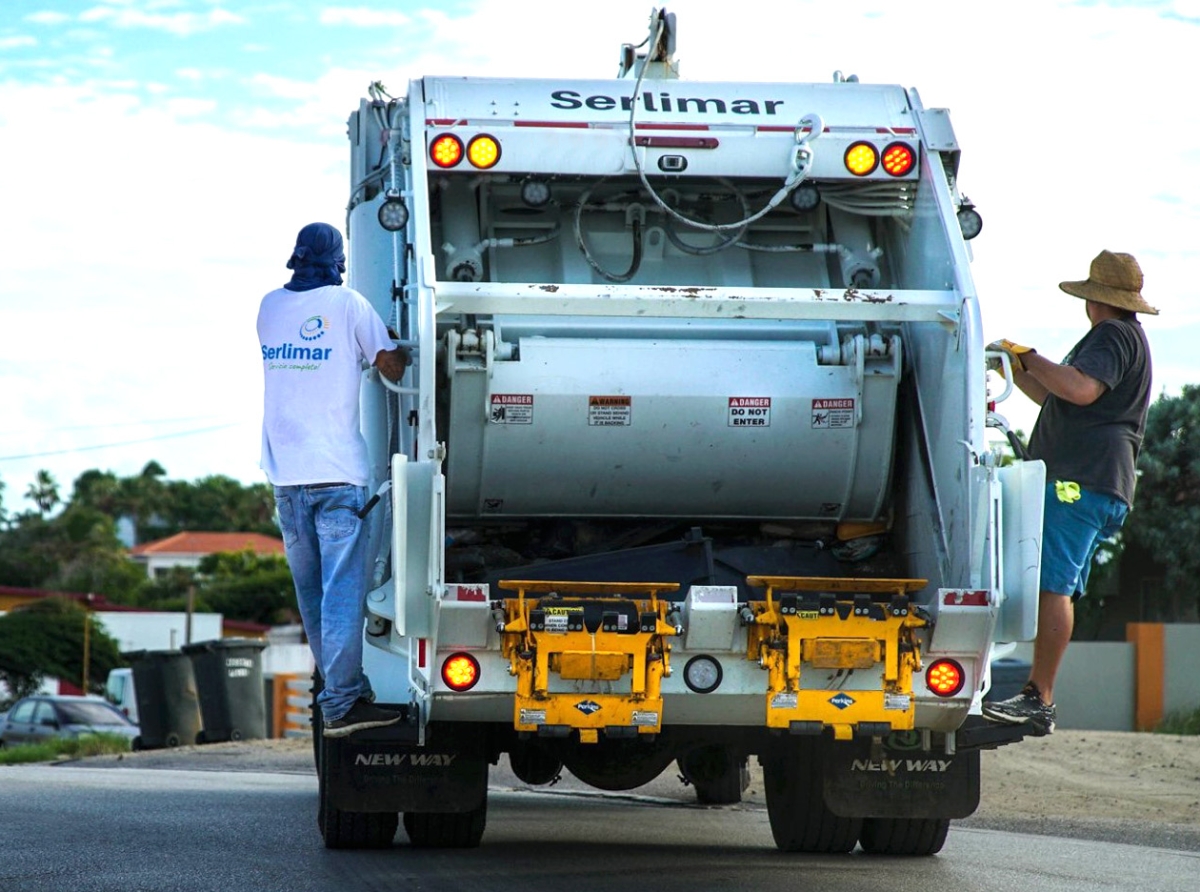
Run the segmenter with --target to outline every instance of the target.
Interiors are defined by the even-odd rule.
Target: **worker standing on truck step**
[[[1083,596],[1093,556],[1100,542],[1117,534],[1134,501],[1136,463],[1144,435],[1151,388],[1151,362],[1148,341],[1136,313],[1158,314],[1142,297],[1143,274],[1133,255],[1105,251],[1092,260],[1088,280],[1061,282],[1062,291],[1085,300],[1090,329],[1060,365],[1013,341],[997,341],[990,349],[1004,350],[1012,360],[1014,384],[1041,407],[1029,444],[1031,458],[1045,461],[1047,472],[1038,626],[1029,681],[1017,696],[983,706],[983,715],[994,721],[1030,725],[1038,735],[1053,732],[1056,716],[1053,692],[1055,678],[1073,631],[1074,600]]]
[[[400,713],[375,706],[370,685],[362,670],[363,626],[368,567],[364,523],[359,514],[367,499],[368,467],[367,448],[359,428],[359,395],[363,361],[371,362],[388,379],[398,382],[410,361],[407,350],[395,348],[384,321],[358,291],[342,286],[345,258],[340,232],[326,223],[312,223],[301,229],[287,267],[294,271],[290,282],[262,297],[257,323],[264,370],[264,412],[261,466],[274,487],[277,510],[302,620],[323,685],[316,702],[321,707],[325,736],[338,737],[399,722]]]

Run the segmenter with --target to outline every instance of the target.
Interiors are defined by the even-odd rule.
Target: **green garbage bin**
[[[198,690],[203,728],[195,740],[199,743],[208,743],[266,738],[266,707],[260,654],[267,645],[262,640],[230,638],[199,642],[184,646],[183,651],[191,659]]]
[[[140,651],[124,655],[130,660],[138,709],[140,734],[133,742],[133,749],[149,749],[166,748],[192,744],[202,728],[200,702],[192,662],[188,656],[177,650]]]

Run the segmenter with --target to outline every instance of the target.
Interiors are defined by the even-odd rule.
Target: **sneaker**
[[[398,723],[402,717],[401,713],[377,707],[361,699],[356,701],[349,711],[343,717],[324,723],[323,736],[329,738],[345,737],[361,730],[385,727]]]
[[[1044,736],[1053,732],[1056,721],[1056,705],[1044,703],[1039,690],[1032,681],[1027,683],[1018,695],[999,702],[985,702],[982,707],[982,715],[989,720],[1011,724],[1029,724],[1036,736]]]

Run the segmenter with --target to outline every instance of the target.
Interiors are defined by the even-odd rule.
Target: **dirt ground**
[[[1024,742],[983,753],[981,803],[977,813],[954,826],[1042,834],[1200,851],[1200,738],[1150,734],[1061,730],[1046,738],[1027,738]],[[126,767],[237,771],[260,771],[312,774],[311,741],[301,739],[227,743],[88,758],[70,764],[93,767]],[[690,800],[691,796],[669,768],[657,781],[634,792],[639,795],[660,796]],[[752,760],[751,785],[744,796],[742,808],[764,807],[761,771]],[[523,788],[503,763],[492,774],[492,786]],[[569,777],[553,789],[560,793],[585,788]]]

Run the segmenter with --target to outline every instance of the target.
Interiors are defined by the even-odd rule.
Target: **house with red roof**
[[[163,575],[175,567],[196,568],[207,555],[222,552],[238,552],[249,548],[258,556],[284,555],[284,546],[281,539],[256,533],[236,533],[184,531],[169,537],[134,546],[130,551],[131,559],[146,566],[147,575],[153,578]]]

